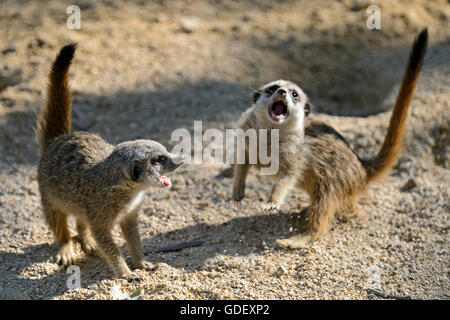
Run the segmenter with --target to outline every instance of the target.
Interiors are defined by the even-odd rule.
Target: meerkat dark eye
[[[296,98],[298,97],[298,93],[294,90],[292,91],[292,95],[295,99]]]
[[[167,157],[163,156],[159,156],[157,157],[152,159],[151,162],[153,165],[157,165],[165,163],[167,159]]]
[[[278,90],[281,87],[278,85],[273,85],[271,86],[265,90],[265,93],[268,95],[266,96],[271,96],[274,92]]]

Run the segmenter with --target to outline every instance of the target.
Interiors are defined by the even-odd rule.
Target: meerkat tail
[[[382,177],[393,167],[400,154],[405,125],[406,120],[411,99],[424,58],[427,49],[428,35],[426,27],[420,33],[414,42],[401,86],[391,118],[387,133],[380,151],[373,159],[366,159],[362,161],[367,173],[369,182],[370,182]]]
[[[62,135],[70,133],[71,129],[71,111],[72,97],[68,82],[69,68],[73,59],[77,44],[70,44],[65,46],[61,49],[52,66],[49,76],[49,80],[46,105],[38,117],[37,124],[37,138],[41,151],[44,151],[51,142],[56,138]]]

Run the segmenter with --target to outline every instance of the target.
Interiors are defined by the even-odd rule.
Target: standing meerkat
[[[361,159],[349,146],[341,135],[330,126],[315,119],[310,114],[311,106],[305,93],[294,83],[280,80],[267,84],[255,92],[252,106],[243,115],[241,122],[241,129],[279,129],[279,170],[275,176],[276,180],[268,203],[263,206],[264,210],[278,209],[289,192],[296,187],[309,193],[311,204],[306,210],[307,231],[289,238],[276,240],[280,246],[294,248],[304,247],[328,232],[328,226],[333,217],[347,218],[355,215],[354,208],[358,197],[365,191],[368,184],[383,177],[392,168],[399,156],[409,105],[427,48],[428,36],[427,29],[420,32],[413,45],[409,59],[384,142],[378,154],[370,159]],[[248,161],[244,164],[238,164],[234,166],[233,200],[240,201],[244,195],[246,175],[250,166]],[[255,165],[261,168],[261,163]]]
[[[114,146],[106,142],[97,135],[85,132],[71,132],[71,106],[72,98],[68,83],[68,73],[76,48],[75,43],[62,47],[52,66],[49,78],[47,102],[37,121],[37,137],[42,154],[38,168],[38,182],[41,196],[42,208],[47,223],[54,234],[60,247],[57,256],[57,263],[69,265],[75,262],[70,232],[66,221],[69,215],[75,215],[78,234],[80,238],[82,248],[88,255],[99,249],[117,276],[129,278],[133,275],[112,238],[111,230],[118,222],[124,235],[135,268],[151,268],[152,264],[145,259],[138,230],[138,212],[144,191],[151,186],[171,187],[171,182],[163,174],[174,170],[184,162],[183,157],[169,153],[164,146],[154,141],[148,140],[127,141]]]

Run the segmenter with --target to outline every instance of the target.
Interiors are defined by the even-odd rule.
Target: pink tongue
[[[160,176],[159,180],[166,186],[170,186],[171,184],[169,179],[165,176]]]

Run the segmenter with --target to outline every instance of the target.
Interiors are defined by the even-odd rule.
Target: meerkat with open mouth
[[[38,118],[37,127],[37,136],[42,154],[38,168],[38,182],[41,196],[42,208],[47,223],[53,232],[60,247],[57,257],[57,263],[69,265],[75,262],[71,236],[67,224],[67,219],[70,214],[75,216],[82,249],[89,254],[99,249],[117,276],[128,278],[134,277],[113,240],[111,230],[118,222],[125,237],[135,268],[148,269],[153,266],[144,257],[138,229],[138,211],[145,190],[152,186],[171,187],[171,181],[163,174],[173,171],[184,162],[183,157],[169,153],[163,145],[151,140],[139,140],[123,142],[115,146],[109,144],[97,135],[85,132],[71,132],[71,110],[72,98],[68,83],[69,68],[75,53],[76,45],[72,44],[62,48],[52,66],[49,78],[47,103]]]
[[[276,242],[283,247],[298,248],[306,246],[326,233],[330,222],[336,216],[344,218],[354,216],[354,207],[358,198],[366,189],[368,183],[381,178],[392,168],[399,156],[409,105],[427,48],[428,34],[425,28],[414,42],[409,59],[384,142],[378,154],[371,159],[361,159],[349,146],[341,135],[330,126],[315,119],[310,113],[311,106],[305,93],[295,84],[288,81],[278,80],[265,85],[254,94],[253,105],[243,115],[241,122],[241,129],[279,129],[279,169],[276,175],[276,180],[268,203],[263,206],[264,210],[278,209],[289,192],[295,188],[300,188],[309,194],[311,202],[306,211],[307,231],[287,239],[280,239]],[[244,195],[246,175],[250,166],[248,162],[234,165],[233,200],[240,201]]]

